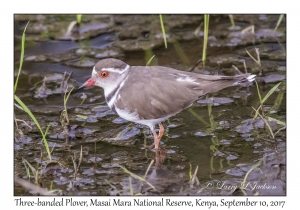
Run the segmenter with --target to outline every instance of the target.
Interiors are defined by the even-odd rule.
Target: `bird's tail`
[[[256,75],[251,75],[246,78],[248,81],[249,82],[251,82],[255,80]]]
[[[255,79],[256,75],[250,75],[241,80],[232,84],[232,86],[234,86],[242,83],[249,82],[253,82]]]

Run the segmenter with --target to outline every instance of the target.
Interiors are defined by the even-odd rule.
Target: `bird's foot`
[[[160,148],[156,149],[155,154],[155,161],[156,159],[155,164],[156,168],[157,167],[162,165],[166,157],[166,153],[164,149],[162,147],[158,147]]]
[[[154,148],[155,151],[160,151],[162,148],[160,145],[158,146],[154,143],[150,145],[146,145],[145,143],[144,148],[147,149],[152,150]]]

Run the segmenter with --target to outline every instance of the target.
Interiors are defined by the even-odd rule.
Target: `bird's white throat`
[[[124,85],[128,77],[128,74],[121,83],[115,84],[116,85],[110,84],[112,85],[105,88],[104,89],[104,94],[106,99],[110,99],[106,101],[108,106],[111,108],[112,108],[112,106],[115,102],[115,101],[119,99],[120,98],[117,98],[121,89]],[[109,97],[110,94],[114,94],[112,95]]]

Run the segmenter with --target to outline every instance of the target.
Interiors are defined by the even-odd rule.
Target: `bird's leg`
[[[162,137],[164,133],[164,128],[162,124],[163,123],[159,123],[159,136],[158,134],[159,142]]]
[[[160,139],[161,139],[164,133],[164,128],[162,124],[160,122],[159,125],[159,132],[158,136],[154,128],[152,131],[154,138],[155,151],[156,150],[160,149],[159,148],[160,143]]]
[[[153,134],[154,139],[155,153],[155,157],[156,161],[155,166],[157,167],[161,166],[165,159],[166,155],[166,153],[163,148],[160,148],[160,140],[162,137],[164,132],[164,128],[162,124],[160,122],[159,125],[159,132],[157,136],[157,134],[154,127],[152,128],[151,126],[150,128]]]
[[[158,143],[157,145],[158,140],[158,136],[154,128],[152,131],[154,138],[154,143],[156,151],[158,148]]]

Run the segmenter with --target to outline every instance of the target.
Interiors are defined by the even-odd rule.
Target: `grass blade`
[[[263,103],[268,99],[271,94],[273,94],[273,93],[278,87],[281,83],[282,82],[279,83],[272,88],[266,95],[262,100],[262,104]]]
[[[24,109],[20,106],[18,104],[14,103],[14,107],[15,106],[20,109],[24,111]]]
[[[199,115],[191,108],[189,108],[188,111],[201,122],[206,126],[210,126],[210,124],[208,123]]]
[[[65,99],[64,103],[67,104],[67,102],[71,93],[74,88],[73,86],[72,88],[69,92],[66,98]],[[66,91],[67,91],[67,90],[66,89]],[[66,93],[66,92],[65,91],[65,93]]]
[[[234,20],[233,15],[229,15],[229,18],[232,26],[235,27],[235,23]]]
[[[25,42],[25,36],[26,38],[25,34],[27,27],[29,23],[30,22],[28,22],[25,27],[23,32],[21,46],[21,50],[20,63],[18,72],[16,80],[14,87],[14,93],[15,93],[18,83],[19,76],[21,71],[24,58],[24,54]]]
[[[149,66],[152,60],[155,56],[154,54],[148,61],[146,65],[147,66]]]
[[[256,85],[259,98],[260,102],[261,104],[262,102],[262,100],[260,92],[257,81],[255,80]]]
[[[202,60],[203,64],[203,68],[205,68],[206,56],[207,48],[208,38],[209,18],[209,14],[205,14],[204,17],[204,38],[203,49]]]
[[[246,50],[247,54],[259,65],[260,65],[259,61],[254,58],[248,51],[249,50]]]
[[[66,97],[66,94],[68,89],[68,85],[65,91],[64,98],[64,109],[62,113],[64,112],[65,114],[65,119],[66,119],[68,124],[69,124],[69,120],[67,110],[67,104],[69,97],[71,93],[74,88],[73,86],[72,88],[68,93]]]
[[[133,177],[134,178],[139,180],[140,181],[147,183],[153,190],[157,191],[157,189],[150,183],[143,178],[131,172],[124,167],[120,165],[118,166],[123,169],[125,173],[126,173]]]
[[[77,23],[80,24],[81,23],[82,15],[83,14],[77,14],[76,17]]]
[[[273,139],[275,138],[274,134],[267,120],[258,113],[258,109],[257,111],[254,107],[252,107],[261,118],[267,126]]]
[[[270,117],[268,117],[268,121],[274,121],[279,125],[287,126],[286,125],[286,123],[277,119]]]
[[[256,118],[258,114],[260,109],[261,109],[262,105],[260,105],[256,111],[254,116],[253,119],[257,119]]]
[[[167,48],[167,43],[165,31],[163,21],[162,15],[160,13],[159,18],[160,16],[160,21],[163,35],[164,40],[165,48]]]
[[[280,15],[275,28],[274,31],[275,32],[279,26],[282,21],[282,20],[284,16],[282,13],[281,15]]]
[[[144,178],[145,180],[150,169],[154,162],[154,160],[152,160],[149,165],[145,173]]]
[[[190,184],[192,187],[195,183],[195,181],[197,185],[199,185],[199,181],[196,175],[197,175],[198,167],[197,165],[196,168],[193,174],[191,179],[190,180]]]
[[[22,158],[22,161],[26,168],[26,163],[27,165],[31,170],[32,173],[35,177],[35,175],[37,171],[25,158]]]
[[[42,133],[43,142],[49,158],[51,162],[51,155],[47,140],[46,141],[46,136],[42,130],[40,125],[33,114],[32,113],[24,103],[20,100],[18,96],[14,95],[14,99],[19,103],[24,110],[31,118],[35,123],[40,131],[41,135]],[[47,127],[47,133],[48,131],[49,127],[48,129]]]
[[[87,116],[83,115],[76,115],[76,116],[85,120],[88,118]]]
[[[134,193],[132,185],[132,179],[130,175],[129,177],[129,181],[130,195],[133,196],[134,194]]]
[[[188,57],[180,45],[178,41],[175,41],[173,44],[174,48],[176,52],[180,58],[181,60],[184,64],[189,66],[190,64],[189,58]]]
[[[193,177],[192,172],[192,167],[191,163],[189,163],[190,167],[189,172],[189,176],[191,182],[192,179],[192,175]]]
[[[263,160],[262,158],[258,163],[254,164],[246,174],[242,183],[244,183],[245,185],[248,176],[250,173],[252,171],[256,168],[260,166]]]
[[[50,126],[51,126],[50,123],[49,123],[44,134],[45,136],[46,137],[48,133]]]

